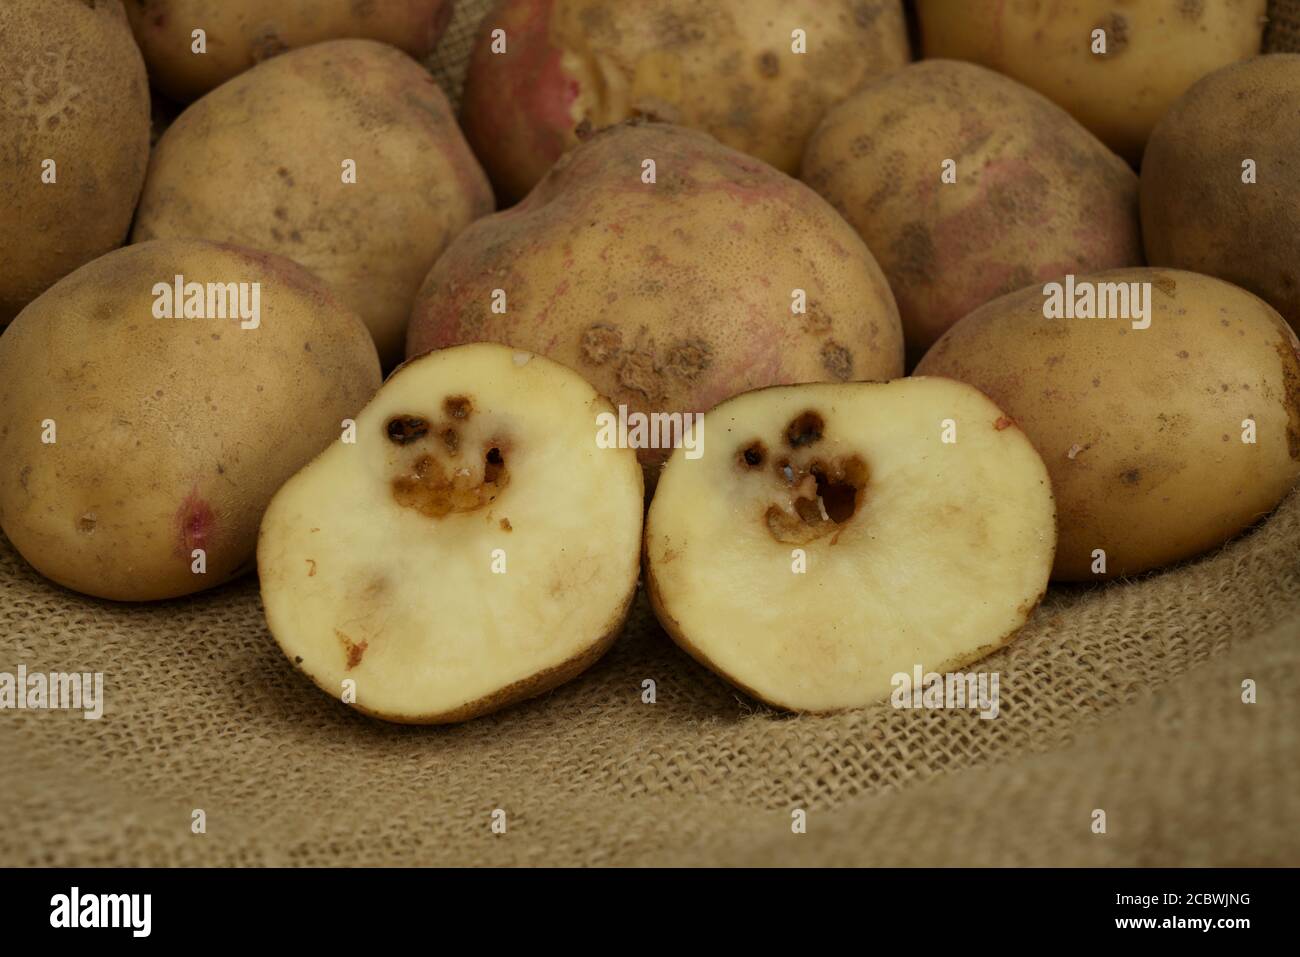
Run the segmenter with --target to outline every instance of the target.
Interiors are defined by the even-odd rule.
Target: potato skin
[[[1200,81],[1175,103],[1153,132],[1143,163],[1141,210],[1147,256],[1150,263],[1199,271],[1238,284],[1266,300],[1300,332],[1300,54],[1270,54],[1226,67]],[[1256,161],[1256,183],[1243,183],[1243,161]]]
[[[1036,445],[1051,474],[1058,508],[1059,536],[1054,579],[1082,581],[1131,575],[1197,555],[1226,541],[1273,508],[1300,477],[1300,343],[1281,317],[1262,300],[1218,279],[1178,270],[1143,268],[1080,276],[1076,281],[1151,282],[1151,327],[1138,330],[1122,319],[1045,319],[1043,289],[1028,288],[991,302],[957,323],[920,362],[916,374],[948,376],[976,385],[1008,413]],[[1091,573],[1093,549],[1106,550],[1106,575]],[[1256,444],[1243,443],[1243,419],[1257,422]]]
[[[335,39],[358,38],[377,40],[400,48],[417,59],[432,53],[452,17],[455,0],[273,0],[128,0],[127,14],[154,83],[174,100],[189,102],[266,59],[291,49]],[[192,53],[192,30],[202,27],[208,40],[205,54]]]
[[[0,527],[23,556],[46,577],[80,592],[117,600],[153,600],[183,595],[221,584],[250,567],[262,512],[280,484],[341,433],[341,420],[358,412],[379,385],[378,359],[361,321],[308,272],[284,258],[230,246],[187,240],[146,243],[111,252],[64,278],[24,310],[0,339]],[[260,282],[261,325],[243,330],[235,320],[154,318],[154,283],[171,283],[177,273],[194,282]],[[191,572],[193,548],[206,550],[206,575]],[[46,419],[57,427],[53,445],[41,442]]]
[[[120,0],[89,4],[75,0],[6,0],[0,7],[0,184],[0,328],[56,280],[124,241],[144,178],[149,155],[150,98],[143,61],[133,41]],[[44,183],[42,163],[54,159],[56,182]]]
[[[285,53],[240,75],[189,107],[164,134],[155,149],[133,233],[133,241],[192,236],[247,245],[292,258],[329,283],[370,328],[385,366],[400,360],[410,306],[424,276],[447,243],[474,219],[492,210],[491,188],[460,133],[446,99],[427,72],[397,49],[368,40],[339,40]],[[342,182],[344,159],[356,162],[356,183]]]
[[[501,0],[483,21],[469,67],[462,118],[467,135],[504,201],[520,199],[562,153],[578,144],[575,128],[582,122],[599,129],[637,114],[708,131],[724,144],[757,157],[785,172],[796,174],[805,141],[826,109],[868,78],[902,67],[911,58],[900,0],[637,0]],[[806,53],[792,53],[792,30],[806,32]],[[492,53],[492,31],[506,31],[506,52]]]
[[[770,384],[893,378],[902,372],[902,340],[896,305],[881,271],[855,232],[807,187],[750,157],[722,146],[707,134],[671,125],[633,121],[605,130],[563,157],[522,204],[475,223],[456,240],[430,272],[417,298],[408,334],[408,355],[471,341],[495,341],[547,355],[582,373],[602,394],[634,411],[703,411],[737,392]],[[641,182],[643,159],[656,161],[656,184]],[[661,462],[668,452],[642,449],[642,464]],[[806,292],[807,312],[793,314],[795,289]],[[506,294],[506,312],[492,311],[494,289]]]
[[[1143,263],[1137,204],[1138,180],[1130,168],[1059,107],[1026,87],[974,64],[937,60],[919,62],[869,84],[830,111],[809,142],[801,176],[855,227],[882,266],[898,300],[909,348],[918,357],[952,324],[978,306],[1005,293],[1070,272],[1088,272]],[[941,181],[945,161],[954,161],[956,182]]]
[[[1135,165],[1140,159],[1148,135],[1168,106],[1201,77],[1225,65],[1260,52],[1267,0],[1146,0],[1118,3],[1113,0],[1016,0],[989,4],[958,0],[916,0],[924,56],[971,60],[1014,78],[1060,104],[1107,145]],[[1092,30],[1106,30],[1107,55],[1092,53]]]

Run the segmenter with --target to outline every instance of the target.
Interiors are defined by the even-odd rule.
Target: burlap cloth
[[[107,706],[100,722],[64,712],[0,712],[0,865],[862,864],[867,865],[1300,865],[1300,494],[1293,494],[1261,527],[1196,563],[1107,587],[1054,588],[1017,640],[979,666],[1001,674],[1001,714],[991,721],[966,711],[898,711],[886,704],[836,717],[789,717],[758,708],[676,650],[641,603],[611,653],[584,676],[544,698],[456,728],[407,728],[367,720],[328,698],[290,668],[264,627],[255,582],[248,580],[190,599],[153,605],[118,606],[69,593],[43,581],[0,538],[0,670],[103,671]],[[454,93],[454,78],[480,4],[463,1],[435,69]],[[791,811],[807,810],[807,833],[791,833]],[[1271,38],[1300,38],[1296,16],[1287,35],[1276,17]],[[1241,684],[1256,681],[1259,703],[1242,704]],[[1090,830],[1094,808],[1107,812],[1107,833]],[[190,832],[195,808],[206,813],[207,834]],[[656,681],[657,703],[642,703],[642,682]],[[492,834],[492,813],[505,810],[506,834]]]

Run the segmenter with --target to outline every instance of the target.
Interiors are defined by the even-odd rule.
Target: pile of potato
[[[700,660],[766,702],[813,712],[870,703],[922,628],[938,635],[928,669],[969,663],[1012,637],[1051,580],[1102,581],[1154,570],[1214,549],[1270,513],[1300,475],[1300,54],[1260,54],[1266,0],[974,4],[940,0],[500,0],[478,28],[459,118],[421,61],[438,45],[454,0],[5,0],[0,22],[0,528],[31,565],[57,584],[109,600],[156,600],[191,594],[260,568],[271,628],[293,661],[336,696],[340,679],[365,686],[349,704],[396,721],[457,721],[543,691],[591,664],[619,631],[644,556],[650,597],[668,632]],[[723,404],[703,445],[711,471],[694,471],[685,450],[642,445],[618,461],[576,446],[591,415],[700,414]],[[781,592],[782,577],[723,540],[752,510],[771,561],[788,562],[791,546],[837,568],[822,584],[862,600]],[[493,606],[489,579],[451,570],[480,550],[538,556],[538,572],[516,571],[510,603]],[[922,590],[967,595],[969,603],[935,600],[925,618],[908,617]],[[731,605],[694,587],[710,574],[747,601]],[[696,535],[714,558],[672,564]],[[390,543],[422,561],[361,560]],[[642,536],[643,504],[662,477],[664,494]],[[178,114],[151,147],[151,114]],[[943,461],[950,423],[965,458]],[[980,624],[962,609],[1001,601]],[[909,374],[909,386],[864,388]],[[513,351],[457,350],[486,341]]]

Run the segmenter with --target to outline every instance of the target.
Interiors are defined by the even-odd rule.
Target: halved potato
[[[1046,467],[1026,437],[993,403],[972,387],[942,378],[911,378],[886,383],[810,384],[753,391],[726,401],[705,415],[706,453],[693,460],[676,450],[659,479],[646,528],[647,588],[658,617],[671,636],[696,659],[753,696],[784,709],[820,712],[860,707],[889,696],[894,674],[959,669],[1005,644],[1022,625],[1045,591],[1055,546],[1054,505]]]
[[[597,446],[598,415],[613,409],[582,377],[549,359],[485,342],[431,353],[400,366],[356,420],[356,443],[337,442],[284,486],[269,506],[259,535],[258,564],[267,623],[287,656],[323,689],[373,716],[405,723],[440,723],[467,719],[548,690],[581,672],[609,648],[625,617],[637,584],[643,508],[643,478],[634,450]]]

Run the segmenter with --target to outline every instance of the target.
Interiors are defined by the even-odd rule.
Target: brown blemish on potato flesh
[[[784,501],[771,504],[764,513],[763,520],[772,537],[783,544],[804,545],[830,534],[834,545],[843,526],[857,514],[864,497],[869,475],[867,464],[858,455],[829,460],[818,458],[802,462],[784,457],[773,462],[774,471]],[[738,453],[741,464],[748,464],[745,454],[753,445]],[[791,423],[792,429],[805,416],[801,416]]]
[[[822,437],[824,429],[824,420],[817,412],[810,410],[796,417],[788,426],[786,430],[786,440],[792,449],[801,448],[818,442]]]
[[[345,634],[335,628],[335,634],[342,644],[346,658],[346,670],[351,671],[359,665],[368,647],[368,641],[364,640],[358,643],[354,642]]]
[[[401,415],[390,418],[386,425],[386,434],[391,441],[399,445],[406,445],[419,439],[426,435],[430,429],[428,421],[419,416]]]
[[[761,441],[755,440],[741,449],[737,456],[737,460],[742,467],[748,469],[758,468],[762,465],[766,457],[766,449]]]
[[[500,444],[492,443],[485,448],[481,467],[474,463],[449,467],[431,454],[422,454],[415,461],[410,471],[394,478],[391,484],[394,500],[403,507],[412,509],[430,518],[441,518],[454,512],[467,512],[479,509],[494,501],[508,484],[509,474]]]
[[[445,413],[453,419],[462,420],[468,419],[473,410],[473,402],[466,396],[450,396],[445,399],[443,404]]]

